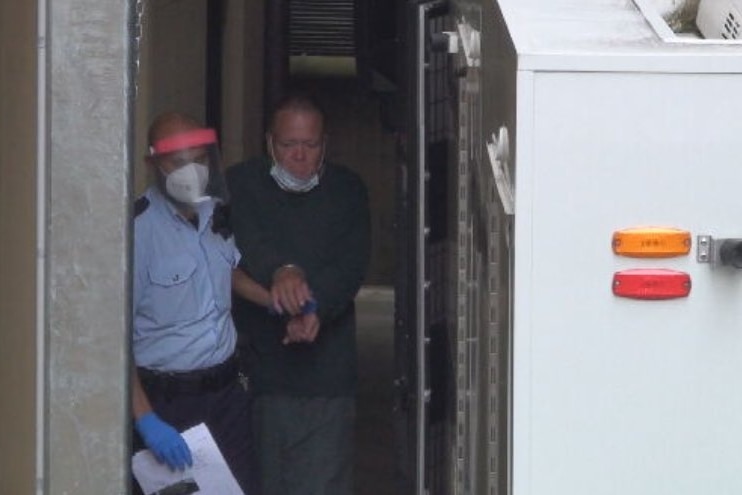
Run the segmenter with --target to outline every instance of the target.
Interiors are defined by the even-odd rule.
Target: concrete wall
[[[48,142],[47,254],[47,320],[45,412],[46,439],[45,494],[123,494],[129,478],[128,376],[129,262],[130,113],[129,86],[129,18],[131,1],[103,2],[96,0],[56,0],[48,4],[48,72],[46,77],[48,134],[42,137]]]
[[[36,113],[36,3],[25,0],[4,0],[0,5],[0,390],[4,391],[0,404],[0,442],[4,448],[0,449],[0,494],[32,494],[35,483],[35,447],[36,417],[35,411],[36,327]]]

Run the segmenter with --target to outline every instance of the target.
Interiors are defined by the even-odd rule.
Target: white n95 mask
[[[177,169],[166,176],[165,185],[167,193],[175,200],[185,204],[194,205],[209,200],[210,196],[204,195],[209,178],[209,169],[207,166],[191,162]]]

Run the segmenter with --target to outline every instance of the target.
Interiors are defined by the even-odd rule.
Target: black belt
[[[184,372],[167,372],[152,370],[144,368],[137,368],[140,381],[148,393],[160,393],[170,396],[182,394],[196,395],[220,390],[234,382],[238,377],[238,363],[234,355],[222,363],[209,368]]]

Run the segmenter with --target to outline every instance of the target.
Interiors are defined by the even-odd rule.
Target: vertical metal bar
[[[506,237],[507,271],[507,297],[508,319],[506,325],[506,331],[508,335],[507,360],[508,375],[507,376],[507,408],[508,412],[507,425],[507,436],[506,473],[507,479],[506,483],[507,491],[506,495],[512,495],[513,491],[513,430],[514,432],[513,417],[514,389],[513,385],[514,341],[514,285],[515,259],[513,246],[514,240],[514,223],[512,219],[507,219],[504,223],[503,229]]]
[[[457,141],[457,168],[455,192],[457,201],[456,254],[456,278],[455,282],[456,298],[456,385],[455,475],[453,495],[465,495],[465,430],[467,423],[465,418],[466,406],[466,371],[467,355],[466,342],[468,319],[468,292],[465,286],[467,278],[467,260],[469,260],[467,230],[467,220],[469,218],[468,201],[468,141],[469,123],[466,93],[466,85],[460,82],[457,97],[458,118]]]
[[[36,165],[37,183],[36,214],[37,218],[36,233],[37,237],[36,270],[36,416],[36,485],[35,490],[37,495],[42,495],[45,491],[46,470],[45,447],[47,434],[46,423],[46,312],[46,284],[47,262],[46,237],[47,219],[47,176],[46,172],[47,162],[47,48],[47,0],[38,0],[37,5],[37,123],[37,152]]]
[[[417,171],[418,200],[417,205],[417,244],[416,248],[417,274],[416,306],[417,310],[417,361],[418,365],[417,386],[417,494],[422,495],[426,494],[425,464],[427,403],[426,399],[427,377],[427,368],[425,305],[426,292],[425,275],[425,228],[426,196],[425,192],[426,162],[426,89],[425,84],[426,62],[426,46],[425,42],[426,24],[428,5],[420,5],[418,9],[417,44],[417,115],[418,125],[417,156],[418,160]]]
[[[126,160],[128,164],[128,169],[126,190],[128,209],[133,207],[131,199],[134,193],[134,163],[133,158],[136,145],[136,101],[139,94],[139,84],[141,65],[142,41],[144,34],[144,27],[146,0],[126,0],[129,2],[131,26],[129,35],[131,40],[127,61],[129,67],[128,96],[127,100],[128,108],[128,120],[126,144]],[[126,255],[127,271],[125,291],[126,297],[125,327],[128,335],[132,331],[133,325],[132,317],[133,294],[131,274],[133,261],[133,212],[128,211],[127,216],[130,220],[127,226],[128,232],[126,238]],[[133,418],[128,412],[131,408],[131,392],[130,373],[125,373],[125,384],[127,420],[124,432],[131,431]],[[131,347],[133,343],[132,338],[126,338],[126,344],[127,350],[125,360],[125,369],[129,370],[132,364],[133,354]],[[126,463],[126,468],[123,481],[127,494],[131,491],[130,482],[132,476],[130,463]],[[132,453],[132,445],[127,436],[125,459],[131,459]]]

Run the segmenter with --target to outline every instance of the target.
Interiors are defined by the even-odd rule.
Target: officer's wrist
[[[144,437],[146,437],[146,434],[161,421],[157,415],[154,411],[149,411],[139,416],[135,421],[135,426],[138,432]]]

